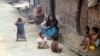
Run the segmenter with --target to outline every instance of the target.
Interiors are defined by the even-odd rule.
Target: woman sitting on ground
[[[42,9],[41,6],[42,5],[37,5],[34,11],[34,17],[35,15],[34,22],[34,23],[39,24],[41,24],[44,18],[44,14]]]
[[[38,48],[40,49],[44,49],[49,48],[48,44],[47,43],[47,39],[42,32],[39,33],[40,39],[39,37],[37,41],[38,43]]]
[[[59,33],[58,24],[58,20],[54,17],[56,16],[49,15],[47,20],[45,21],[47,22],[44,22],[40,25],[42,25],[41,32],[43,32],[49,40],[50,38],[51,40],[51,36],[55,34]]]

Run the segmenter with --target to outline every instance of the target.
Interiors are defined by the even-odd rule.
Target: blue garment
[[[46,38],[47,36],[49,40],[49,36],[50,37],[54,35],[59,33],[59,30],[57,26],[58,26],[58,20],[53,16],[52,15],[53,19],[51,21],[49,17],[45,24],[46,27],[50,27],[46,29],[44,28],[42,28],[41,31],[42,32],[46,35]]]
[[[47,38],[51,38],[51,36],[57,33],[58,33],[58,29],[55,28],[57,27],[51,27],[53,28],[45,29],[41,29],[41,33],[42,31],[46,36]]]
[[[24,27],[24,22],[16,22],[17,30],[17,37],[22,39],[26,39]]]

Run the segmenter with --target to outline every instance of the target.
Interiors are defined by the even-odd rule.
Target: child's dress
[[[26,23],[22,22],[17,22],[15,23],[17,27],[17,37],[20,39],[26,39],[24,27],[24,24]]]

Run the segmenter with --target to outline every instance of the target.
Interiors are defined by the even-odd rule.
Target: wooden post
[[[50,0],[50,7],[51,9],[50,14],[55,16],[55,0]]]
[[[81,12],[82,2],[85,0],[79,0],[78,3],[77,9],[78,11],[77,10],[76,21],[76,26],[77,28],[76,29],[79,34],[80,34],[80,16]]]

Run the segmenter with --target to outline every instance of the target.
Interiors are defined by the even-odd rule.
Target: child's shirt
[[[47,38],[45,36],[44,39],[40,38],[37,39],[37,41],[39,44],[40,42],[42,46],[43,45],[45,44],[46,41],[47,43]]]

